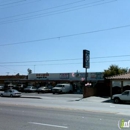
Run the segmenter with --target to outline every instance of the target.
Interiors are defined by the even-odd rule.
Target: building
[[[41,86],[46,85],[50,85],[54,86],[58,83],[71,83],[73,86],[75,92],[83,92],[83,87],[85,83],[89,83],[91,84],[90,88],[96,89],[96,92],[92,94],[95,95],[106,95],[106,93],[109,93],[105,86],[104,82],[103,73],[104,72],[88,72],[87,75],[87,82],[85,80],[85,72],[77,72],[73,73],[34,73],[26,75],[12,75],[0,76],[0,84],[11,84],[16,85],[21,84],[25,84],[25,86],[30,85],[34,85],[38,87]]]
[[[84,81],[85,79],[85,73],[81,72],[81,73],[79,72],[75,72],[77,73],[33,73],[28,75],[28,80],[31,80],[42,81],[40,80],[45,81]],[[95,82],[104,80],[103,77],[103,73],[99,72],[94,72],[92,73],[88,73],[87,78],[88,81]]]
[[[130,90],[130,71],[129,73],[117,75],[112,76],[108,77],[105,78],[108,80],[110,80],[110,95],[112,99],[112,95],[117,94],[119,94],[126,90]]]
[[[25,83],[26,83],[26,82],[28,78],[28,76],[26,75],[1,75],[0,78],[0,84],[3,85],[13,83],[11,84]]]

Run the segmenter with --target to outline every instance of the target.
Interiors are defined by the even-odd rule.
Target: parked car
[[[58,93],[69,93],[73,91],[73,88],[71,84],[63,83],[65,84],[57,84],[52,90],[52,92],[53,94]]]
[[[38,89],[34,86],[26,86],[28,87],[24,88],[24,92],[36,92],[37,90]]]
[[[37,90],[38,93],[46,93],[51,92],[51,89],[45,86],[41,86],[43,87],[39,87]]]
[[[18,91],[14,89],[9,89],[1,93],[0,94],[3,98],[3,96],[12,97],[21,97],[21,92]]]
[[[0,86],[0,91],[3,91],[4,90],[4,86]]]
[[[120,94],[116,94],[112,96],[112,100],[114,100],[114,103],[118,103],[122,101],[126,102],[130,102],[130,90],[128,90],[124,91],[124,92]]]
[[[12,88],[17,90],[19,90],[17,91],[23,92],[25,87],[27,87],[23,84],[19,84],[14,87]]]

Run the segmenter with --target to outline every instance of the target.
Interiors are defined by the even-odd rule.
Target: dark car
[[[45,86],[43,86],[37,89],[38,94],[39,93],[46,93],[51,92],[51,89]]]
[[[0,91],[3,91],[4,90],[4,86],[0,86]]]

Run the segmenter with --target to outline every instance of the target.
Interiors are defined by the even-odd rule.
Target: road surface
[[[125,119],[126,121],[130,119],[128,116],[124,116],[113,114],[109,114],[94,112],[89,112],[73,110],[62,110],[58,109],[46,108],[31,106],[19,106],[3,104],[0,104],[0,130],[119,130],[118,125],[118,121],[122,119]]]

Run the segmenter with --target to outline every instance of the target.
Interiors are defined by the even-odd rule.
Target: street
[[[73,130],[85,130],[83,129],[90,130],[119,130],[118,125],[119,124],[120,125],[119,121],[120,121],[120,123],[123,118],[126,122],[130,120],[130,113],[129,115],[130,105],[128,104],[114,104],[111,102],[109,102],[108,98],[95,97],[91,97],[83,99],[81,94],[61,94],[59,95],[47,94],[25,93],[24,94],[23,92],[22,97],[18,98],[2,97],[0,97],[0,116],[1,114],[0,123],[0,130],[55,130],[60,130],[64,129]]]
[[[0,116],[1,114],[0,123],[0,130],[60,130],[64,129],[73,130],[119,130],[118,125],[118,121],[121,119],[129,120],[129,118],[125,116],[121,116],[113,114],[109,114],[92,112],[77,111],[67,110],[63,110],[47,108],[37,108],[30,106],[17,106],[0,104],[1,105],[0,110]]]
[[[54,108],[67,110],[66,109],[72,110],[76,110],[94,112],[111,113],[121,115],[125,115],[130,116],[130,104],[115,104],[109,99],[111,98],[97,97],[94,96],[86,98],[82,98],[82,94],[54,94],[54,95],[50,93],[45,94],[29,93],[22,93],[22,97],[18,98],[2,97],[0,99],[0,105],[1,103],[3,104],[19,106],[31,106],[49,108]]]

